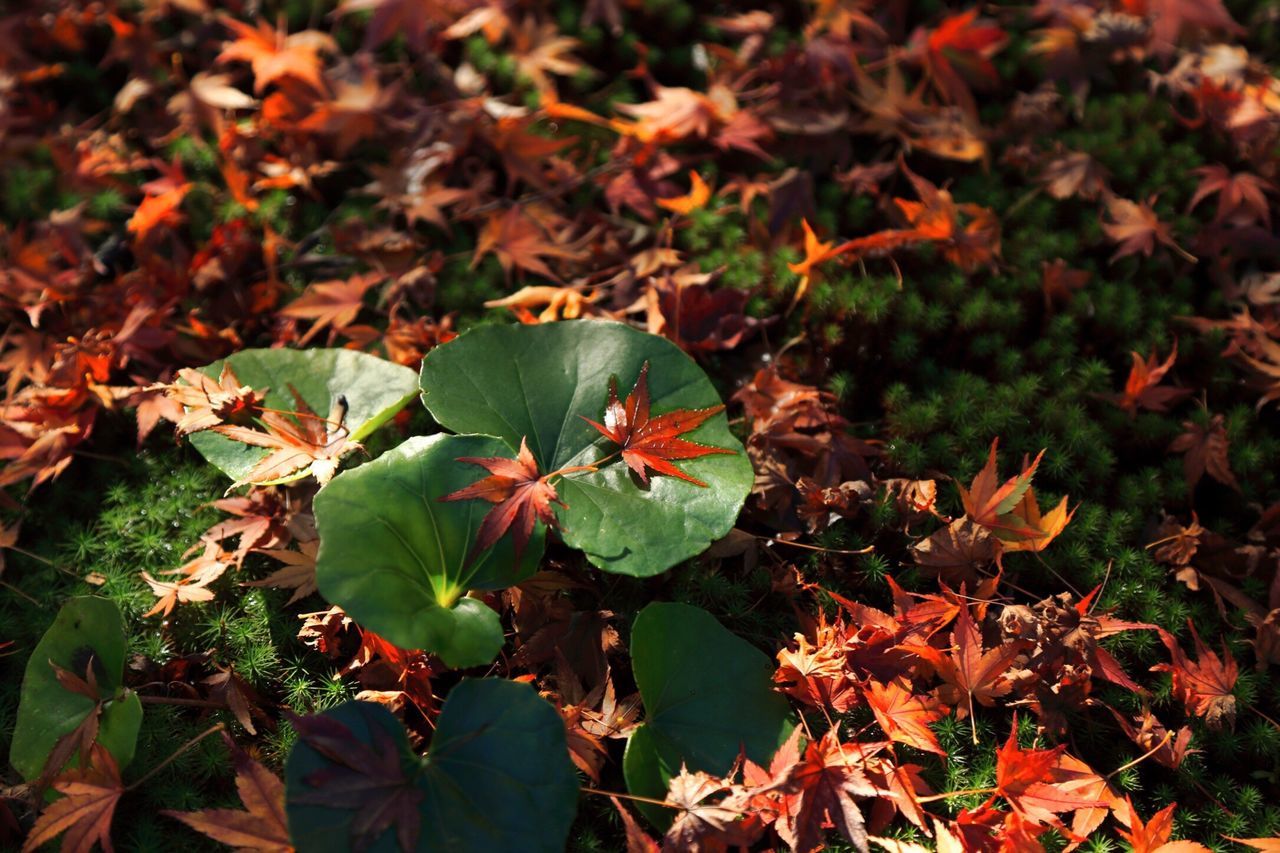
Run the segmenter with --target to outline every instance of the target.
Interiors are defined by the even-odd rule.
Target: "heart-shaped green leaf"
[[[538,325],[487,326],[474,329],[427,354],[420,374],[424,402],[438,422],[454,432],[496,435],[516,449],[524,437],[544,474],[566,466],[591,464],[613,453],[616,447],[582,419],[602,420],[611,375],[617,377],[621,395],[633,386],[646,362],[653,415],[678,410],[717,406],[722,401],[704,372],[690,357],[666,339],[611,322],[573,321]],[[679,462],[679,467],[707,484],[706,488],[669,476],[653,476],[646,486],[616,457],[597,472],[575,474],[555,482],[566,508],[555,507],[565,543],[584,551],[593,564],[608,571],[638,576],[652,576],[702,551],[731,530],[753,481],[752,466],[721,412],[684,437],[711,447],[734,451]]]
[[[624,757],[624,774],[631,793],[663,800],[670,780],[685,763],[691,771],[725,774],[743,750],[749,759],[765,765],[794,728],[788,701],[772,688],[773,662],[761,651],[727,630],[712,616],[700,608],[678,603],[651,603],[636,617],[631,636],[633,671],[645,709],[645,723],[631,734]],[[639,804],[642,811],[659,827],[671,823],[669,810]]]
[[[350,701],[321,715],[327,719],[314,737],[305,723],[285,766],[286,808],[292,841],[297,849],[320,853],[364,848],[375,853],[403,850],[402,840],[418,851],[563,852],[578,800],[578,779],[568,754],[564,725],[556,710],[526,685],[498,679],[465,680],[453,688],[444,705],[425,760],[411,753],[402,725],[380,705]]]
[[[346,397],[347,408],[343,424],[351,441],[359,441],[396,414],[413,396],[417,386],[412,370],[365,353],[343,349],[248,349],[201,368],[201,372],[216,379],[225,363],[230,364],[240,382],[257,390],[268,389],[265,406],[284,411],[294,411],[297,407],[289,387],[295,388],[314,413],[323,418],[328,416],[339,397]],[[239,483],[270,451],[261,447],[244,444],[210,431],[190,435],[191,444],[210,462]],[[281,481],[296,480],[307,475],[309,469],[305,468]]]
[[[497,613],[480,601],[463,597],[468,590],[503,588],[517,583],[534,573],[543,550],[545,529],[539,524],[517,565],[511,537],[504,537],[496,546],[468,560],[480,523],[492,504],[480,500],[444,501],[440,498],[475,481],[482,469],[456,460],[460,457],[511,456],[511,449],[494,437],[438,435],[412,438],[374,460],[340,474],[318,493],[313,504],[320,543],[317,559],[318,590],[358,622],[401,647],[435,652],[454,668],[489,664],[502,646],[503,634]]]
[[[65,689],[56,677],[55,665],[83,679],[90,665],[103,703],[97,741],[110,752],[122,768],[132,759],[143,712],[137,695],[123,686],[123,672],[127,645],[121,613],[115,603],[100,597],[75,597],[66,602],[34,650],[26,666],[10,756],[11,763],[26,780],[38,778],[59,739],[76,729],[93,710],[96,704],[90,697]]]

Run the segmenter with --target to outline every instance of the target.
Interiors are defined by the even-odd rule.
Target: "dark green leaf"
[[[613,453],[614,447],[582,418],[602,419],[610,377],[616,374],[620,388],[632,388],[645,361],[650,362],[649,383],[653,414],[715,406],[722,402],[703,370],[671,341],[614,322],[574,321],[536,325],[490,326],[477,328],[430,352],[424,360],[421,377],[424,403],[441,424],[454,432],[496,435],[516,449],[524,437],[544,473],[567,466],[590,464]],[[656,476],[644,487],[617,457],[595,474],[575,474],[555,482],[566,508],[556,508],[565,543],[584,551],[593,564],[608,571],[639,576],[655,575],[698,553],[731,530],[753,481],[752,467],[721,412],[684,437],[702,444],[736,451],[680,462],[681,468],[709,485],[705,488],[667,476]]]
[[[455,686],[445,703],[426,759],[413,756],[400,723],[381,706],[351,701],[323,714],[329,720],[313,748],[305,732],[286,762],[286,806],[292,839],[297,849],[319,853],[354,849],[361,828],[379,827],[366,850],[395,852],[405,826],[418,851],[475,851],[549,853],[563,852],[578,801],[578,780],[568,754],[564,726],[556,710],[526,685],[495,679],[465,680]],[[382,801],[360,796],[360,778],[373,779]],[[381,776],[357,772],[360,755],[384,768]],[[333,723],[350,731],[356,745],[343,747]],[[380,822],[370,809],[380,802],[395,803]],[[408,804],[417,804],[416,817],[403,812]],[[348,791],[349,807],[343,808],[342,791]],[[328,785],[343,789],[325,792]]]
[[[288,388],[292,385],[317,415],[326,418],[339,396],[345,396],[348,408],[343,422],[352,441],[359,441],[396,414],[413,396],[415,386],[412,370],[365,353],[343,349],[292,350],[288,349],[251,349],[237,352],[226,359],[241,382],[258,390],[269,389],[265,402],[268,407],[285,411],[295,411],[296,403]],[[213,432],[206,431],[190,435],[190,442],[206,459],[236,481],[243,479],[256,464],[270,452],[266,449],[237,442]],[[216,378],[225,362],[221,360],[200,369],[203,373]],[[299,479],[308,473],[305,469],[286,479]]]
[[[674,603],[651,603],[636,618],[631,637],[633,671],[645,708],[645,723],[630,736],[624,759],[624,771],[629,791],[637,795],[663,799],[669,781],[685,763],[690,770],[722,775],[728,771],[741,752],[764,766],[794,728],[787,700],[772,688],[773,662],[762,652],[727,630],[712,615],[697,607]],[[666,825],[672,818],[664,809],[641,806],[641,810],[657,825]]]
[[[108,749],[121,767],[131,761],[143,712],[137,695],[123,686],[123,671],[127,644],[121,615],[115,603],[100,597],[78,597],[68,600],[33,651],[26,668],[10,754],[11,763],[27,781],[39,777],[50,754],[60,738],[76,729],[95,708],[95,700],[64,688],[49,661],[83,679],[91,665],[100,696],[106,698],[99,725],[97,742]]]
[[[480,500],[444,502],[440,498],[476,480],[477,467],[456,461],[458,457],[514,455],[503,442],[490,436],[437,436],[412,438],[373,461],[342,473],[316,495],[314,510],[321,541],[317,559],[317,581],[321,593],[363,625],[401,647],[438,653],[450,666],[467,667],[490,663],[504,642],[498,614],[478,600],[464,597],[467,590],[504,588],[532,575],[542,554],[545,531],[539,524],[517,566],[510,536],[468,562],[476,532],[491,504]]]

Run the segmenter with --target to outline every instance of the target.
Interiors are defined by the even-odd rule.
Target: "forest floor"
[[[294,721],[359,698],[380,703],[402,721],[411,750],[428,755],[443,703],[464,677],[521,681],[561,713],[581,787],[569,850],[713,849],[723,843],[795,849],[959,844],[951,849],[1154,849],[1175,838],[1226,851],[1280,834],[1280,242],[1280,7],[1250,0],[1090,0],[1009,4],[847,0],[706,6],[682,0],[240,2],[35,2],[0,14],[0,326],[0,755],[9,756],[35,646],[73,596],[102,596],[123,614],[127,649],[119,686],[145,709],[118,805],[77,828],[131,850],[216,849],[220,837],[170,813],[246,806],[226,739],[277,775],[300,737]],[[360,350],[412,370],[491,325],[623,322],[680,347],[712,383],[756,476],[729,535],[658,572],[613,573],[553,520],[535,575],[472,595],[500,616],[504,642],[492,665],[452,667],[431,650],[404,650],[348,619],[316,589],[315,478],[237,486],[172,427],[184,418],[180,373],[252,348]],[[622,768],[625,742],[650,707],[631,665],[631,625],[651,601],[695,605],[762,654],[809,751],[776,761],[769,790],[709,761],[697,809],[674,797],[655,826]],[[0,850],[53,838],[41,784],[68,785],[67,752],[41,775],[0,764]],[[449,426],[426,391],[349,454],[335,483],[410,437]],[[847,771],[822,799],[800,779],[804,762]],[[879,754],[850,770],[859,743]]]

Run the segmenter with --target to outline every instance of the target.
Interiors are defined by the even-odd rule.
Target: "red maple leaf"
[[[784,649],[776,654],[779,666],[774,675],[774,681],[780,691],[814,707],[829,707],[839,713],[845,713],[857,705],[858,697],[848,664],[846,652],[846,638],[843,623],[831,625],[826,622],[825,616],[820,614],[821,620],[815,631],[815,642],[811,643],[804,634],[796,634],[796,650]]]
[[[866,850],[868,838],[863,815],[854,797],[875,797],[879,792],[863,772],[862,745],[854,743],[841,744],[833,728],[819,740],[810,742],[800,760],[787,770],[776,789],[785,797],[785,811],[774,824],[779,836],[794,850],[808,853],[824,848],[827,827],[833,827],[858,849]]]
[[[1212,164],[1192,170],[1202,179],[1188,205],[1188,211],[1193,209],[1202,201],[1215,193],[1218,197],[1218,205],[1213,221],[1215,225],[1225,222],[1235,225],[1251,225],[1259,222],[1269,230],[1271,225],[1270,209],[1267,194],[1276,194],[1276,187],[1264,178],[1249,172],[1232,173],[1222,164]]]
[[[1051,749],[1022,749],[1016,740],[1017,719],[1015,715],[1009,737],[1006,742],[997,752],[996,793],[1009,802],[1013,810],[1032,822],[1062,827],[1056,815],[1081,809],[1106,807],[1106,802],[1084,796],[1059,779],[1059,770],[1066,747],[1061,745]]]
[[[538,520],[550,526],[556,523],[552,502],[565,506],[547,477],[539,475],[537,464],[523,437],[516,459],[501,457],[461,457],[456,461],[482,466],[492,475],[442,497],[441,501],[483,499],[494,504],[481,523],[468,562],[491,547],[514,526],[515,559],[518,564]]]
[[[939,690],[939,696],[946,703],[955,705],[958,720],[972,715],[975,701],[986,706],[993,706],[997,698],[1010,692],[1013,686],[1006,674],[1023,647],[1018,643],[1008,643],[984,651],[980,631],[966,608],[961,608],[951,635],[953,648],[944,651],[932,646],[905,644],[902,649],[918,654],[934,667],[945,684]],[[975,727],[973,734],[975,744],[978,736]]]
[[[916,34],[912,40],[919,45],[926,73],[944,99],[959,106],[972,115],[976,115],[977,107],[968,83],[972,82],[988,88],[998,85],[999,76],[990,58],[1008,42],[1007,34],[998,26],[978,20],[979,9],[975,8],[948,16],[933,30]]]
[[[732,450],[707,446],[677,437],[683,433],[691,431],[725,408],[721,405],[698,409],[679,409],[651,418],[647,376],[649,364],[646,360],[631,392],[624,403],[618,397],[616,376],[611,377],[609,387],[609,401],[606,407],[603,425],[583,417],[593,427],[620,447],[622,458],[644,483],[648,483],[647,468],[666,475],[673,476],[702,487],[707,484],[676,467],[670,460],[692,459],[715,454],[733,454]]]
[[[355,811],[347,841],[356,849],[363,849],[389,829],[394,829],[401,850],[416,848],[421,825],[420,802],[425,794],[406,770],[402,749],[385,727],[371,723],[367,726],[372,742],[364,743],[343,723],[322,715],[303,717],[290,714],[290,720],[301,741],[326,759],[325,765],[306,776],[297,793],[290,791],[289,802]]]

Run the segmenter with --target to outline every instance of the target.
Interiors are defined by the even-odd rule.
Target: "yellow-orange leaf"
[[[674,213],[686,215],[693,211],[705,207],[711,197],[711,189],[696,171],[690,171],[691,189],[687,195],[675,197],[656,199],[656,204],[661,207]]]

